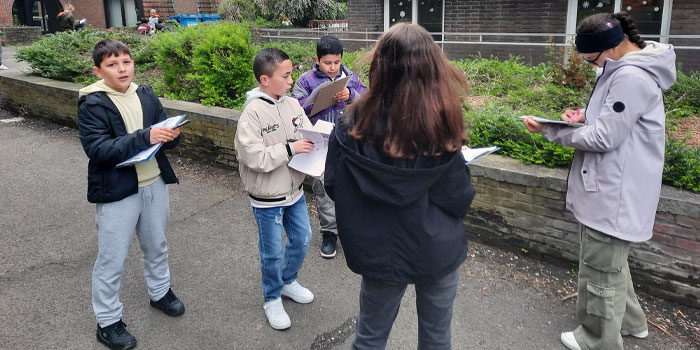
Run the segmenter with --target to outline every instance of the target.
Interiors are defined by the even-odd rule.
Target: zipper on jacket
[[[285,131],[285,139],[289,139],[288,135],[288,131],[284,123],[284,119],[281,113],[279,106],[281,104],[276,104],[276,107],[278,111],[278,115],[280,120],[282,121],[282,125]],[[294,180],[291,171],[289,171],[290,180],[290,184],[293,189],[294,186]],[[287,166],[288,167],[289,167],[288,163]]]

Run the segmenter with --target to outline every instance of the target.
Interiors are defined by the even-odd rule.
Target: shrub
[[[474,125],[468,138],[470,147],[478,147],[497,146],[501,149],[496,152],[528,163],[542,164],[548,166],[568,166],[573,158],[573,148],[566,147],[550,142],[540,134],[535,134],[528,132],[522,122],[516,118],[518,114],[514,111],[504,106],[496,106],[492,105],[480,110],[471,111],[466,114],[467,124]]]
[[[700,116],[700,71],[694,71],[687,75],[678,70],[676,83],[669,90],[664,93],[664,102],[667,113],[667,117],[672,118],[680,118],[692,116]]]
[[[307,27],[310,21],[316,19],[328,19],[330,20],[346,16],[343,7],[338,4],[335,0],[256,0],[259,5],[264,17],[270,20],[273,20],[280,16],[288,18],[293,24],[298,26]]]
[[[30,63],[34,73],[47,78],[73,82],[76,77],[92,74],[93,63],[90,57],[92,49],[97,42],[107,35],[103,32],[84,30],[75,32],[63,32],[45,36],[31,45],[19,48],[17,52],[17,58]]]
[[[542,64],[535,66],[530,66],[523,63],[520,57],[512,57],[506,60],[476,58],[465,60],[453,61],[454,65],[463,71],[470,84],[472,95],[486,95],[499,98],[503,104],[522,114],[534,114],[542,117],[557,118],[565,109],[585,105],[591,89],[579,88],[570,84],[555,83],[555,75],[553,66]]]
[[[700,192],[700,148],[695,148],[687,146],[685,140],[677,140],[670,136],[666,139],[666,148],[665,161],[663,175],[663,179],[664,183],[694,191]]]
[[[255,85],[252,69],[252,61],[255,53],[251,47],[251,37],[248,25],[232,22],[202,23],[197,26],[183,27],[173,32],[160,35],[153,40],[152,45],[156,61],[163,70],[163,86],[158,86],[167,97],[182,100],[200,102],[206,105],[215,105],[229,108],[240,107],[245,99],[245,93]]]
[[[154,62],[148,49],[148,41],[135,32],[120,31],[116,32],[88,28],[72,32],[61,32],[44,36],[29,46],[19,48],[17,52],[17,58],[30,63],[34,74],[51,79],[87,84],[98,80],[91,70],[94,65],[91,56],[92,50],[95,44],[102,39],[114,39],[122,41],[129,47],[135,62],[136,77],[135,81],[140,84],[148,79],[145,72],[154,67]]]

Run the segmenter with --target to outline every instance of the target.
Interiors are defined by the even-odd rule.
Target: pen
[[[289,143],[292,143],[300,140],[294,139],[287,139],[288,144]],[[311,144],[315,144],[314,143],[310,141]]]
[[[172,128],[172,130],[174,130],[183,126],[189,123],[190,121],[191,120],[186,120],[184,121]]]
[[[576,118],[580,113],[581,108],[577,108],[574,113],[574,118]],[[571,123],[574,122],[570,120],[569,122]]]

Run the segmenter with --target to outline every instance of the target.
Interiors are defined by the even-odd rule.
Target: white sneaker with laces
[[[289,317],[285,311],[282,302],[281,297],[276,299],[269,301],[264,304],[264,308],[266,316],[270,325],[273,329],[280,330],[286,329],[291,327],[291,321]]]
[[[0,70],[6,70],[10,69],[9,67],[4,65],[5,64],[0,64]]]
[[[573,332],[565,332],[561,334],[561,342],[568,348],[572,350],[581,350],[581,348],[578,344],[574,336]]]
[[[637,333],[631,333],[630,335],[637,338],[642,339],[646,338],[649,335],[648,330],[644,330],[644,331]]]
[[[298,303],[305,304],[311,303],[314,299],[314,294],[306,288],[302,286],[295,280],[291,283],[284,286],[280,295],[288,297]]]

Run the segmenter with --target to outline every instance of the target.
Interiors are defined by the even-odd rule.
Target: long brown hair
[[[379,147],[389,156],[395,158],[413,158],[419,155],[435,156],[460,149],[465,141],[462,100],[468,92],[468,84],[462,72],[451,65],[440,48],[424,28],[414,24],[400,23],[395,25],[379,39],[373,51],[369,72],[370,89],[360,100],[353,105],[354,127],[350,134],[357,139],[363,139]]]

